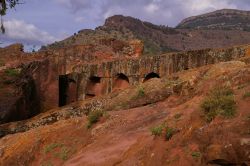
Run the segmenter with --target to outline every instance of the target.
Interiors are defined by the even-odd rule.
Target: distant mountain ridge
[[[175,28],[162,25],[157,25],[128,16],[117,15],[107,18],[103,26],[99,26],[94,30],[81,30],[70,37],[62,41],[54,43],[42,49],[63,47],[71,45],[88,44],[95,45],[95,49],[104,48],[102,40],[118,40],[118,42],[125,42],[131,40],[141,40],[144,44],[144,55],[154,55],[167,52],[191,50],[209,48],[216,48],[227,47],[235,45],[250,44],[250,12],[230,9],[224,9],[213,12],[197,16],[190,17],[184,20]],[[105,47],[109,47],[106,43]]]
[[[219,10],[209,13],[191,17],[185,19],[179,24],[178,24],[176,28],[180,28],[184,29],[188,28],[195,29],[213,29],[234,30],[241,30],[250,31],[250,11],[246,11],[231,9],[221,9],[223,10]]]

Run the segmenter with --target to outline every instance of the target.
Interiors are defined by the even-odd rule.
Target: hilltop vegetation
[[[245,11],[229,9],[222,9],[224,10],[219,10],[214,12],[201,15],[188,18],[183,20],[177,27],[177,28],[186,29],[198,29],[215,30],[213,29],[220,30],[235,30],[250,31],[250,13],[249,11]]]
[[[250,16],[249,12],[234,10],[220,10],[210,13],[185,19],[175,28],[170,27],[163,25],[157,25],[131,17],[121,16],[123,15],[117,15],[107,18],[103,26],[98,27],[94,30],[81,30],[70,37],[62,41],[54,43],[41,49],[52,48],[59,48],[72,45],[85,44],[92,44],[99,48],[103,47],[102,39],[109,39],[123,41],[139,39],[144,43],[144,55],[154,55],[168,52],[190,50],[210,48],[219,48],[250,43]]]

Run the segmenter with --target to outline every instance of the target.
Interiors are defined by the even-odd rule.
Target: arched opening
[[[148,74],[147,74],[143,81],[144,82],[145,82],[153,78],[160,78],[160,76],[156,73],[152,72]]]
[[[86,88],[86,98],[90,98],[101,95],[102,93],[101,77],[99,77],[93,76],[89,78]]]
[[[124,89],[128,87],[129,85],[129,80],[127,76],[122,73],[118,74],[117,75],[117,76],[115,80],[114,79],[113,90],[115,90]]]
[[[60,75],[59,78],[59,107],[63,106],[76,101],[77,99],[77,88],[76,81],[72,79],[68,78],[68,75]]]

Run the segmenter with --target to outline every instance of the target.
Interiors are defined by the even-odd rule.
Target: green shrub
[[[6,75],[12,77],[16,77],[20,74],[18,70],[14,69],[6,69],[5,72]]]
[[[60,159],[65,161],[69,158],[68,157],[70,150],[68,148],[64,147],[63,147],[60,152],[56,153],[56,156],[60,158]]]
[[[165,134],[165,136],[164,134],[165,138],[167,141],[171,139],[172,137],[176,132],[177,131],[173,128],[166,126],[166,124],[165,123],[161,124],[157,126],[153,127],[150,129],[152,134],[152,135],[157,136],[161,136],[163,132]]]
[[[175,133],[175,129],[174,129],[170,127],[166,127],[165,139],[168,140],[170,140],[174,134]]]
[[[234,97],[233,90],[229,88],[225,87],[219,87],[221,88],[216,88],[210,92],[206,98],[204,100],[201,105],[201,107],[205,114],[207,121],[211,122],[216,116],[220,115],[226,117],[232,117],[235,115],[236,111],[236,103],[234,99]]]
[[[45,145],[44,152],[47,153],[48,153],[55,149],[55,148],[63,146],[61,145],[63,144],[53,143],[51,144],[50,144],[46,146]]]
[[[87,127],[90,128],[91,128],[93,124],[97,123],[104,114],[105,113],[101,110],[97,109],[98,110],[94,110],[89,113],[88,118],[88,123]]]
[[[245,92],[242,97],[244,99],[250,98],[250,92]]]
[[[145,95],[145,91],[143,87],[139,86],[138,91],[138,97],[143,97]]]
[[[151,128],[151,131],[152,135],[157,136],[161,136],[164,128],[164,125],[161,124],[161,125]]]
[[[191,155],[192,157],[197,158],[201,157],[201,153],[199,152],[192,152]]]

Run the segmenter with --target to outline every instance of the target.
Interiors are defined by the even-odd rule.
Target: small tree
[[[20,4],[20,0],[0,0],[0,7],[1,23],[1,32],[4,33],[5,33],[5,28],[4,28],[2,16],[6,15],[6,13],[7,9],[12,8],[13,8],[18,4]]]

